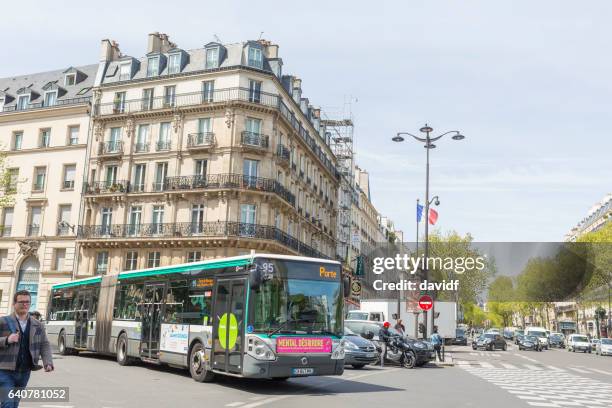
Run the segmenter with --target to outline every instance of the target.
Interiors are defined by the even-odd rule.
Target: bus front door
[[[141,345],[140,350],[141,357],[158,359],[160,336],[162,310],[164,295],[165,283],[157,283],[155,284],[145,284],[144,297],[142,307]]]
[[[214,315],[213,332],[213,369],[233,373],[242,373],[242,355],[244,347],[244,327],[246,283],[246,278],[237,278],[235,279],[218,279],[216,287],[215,300],[213,311]]]
[[[87,290],[85,291],[80,291],[77,295],[77,309],[75,312],[75,331],[74,344],[75,348],[87,348],[88,328],[88,313],[91,306],[92,298],[92,290]]]

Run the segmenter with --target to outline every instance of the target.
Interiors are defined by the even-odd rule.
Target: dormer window
[[[206,59],[205,68],[208,69],[218,68],[219,66],[219,49],[220,48],[216,47],[214,48],[210,48],[206,50]]]
[[[64,84],[66,86],[71,86],[76,84],[76,73],[70,73],[65,75],[65,79]]]
[[[248,51],[248,66],[254,67],[257,68],[263,68],[262,50],[258,48],[251,46]]]
[[[46,107],[55,105],[57,100],[57,91],[52,91],[48,92],[45,92],[44,99],[44,106]]]
[[[27,95],[21,95],[18,97],[17,110],[23,110],[27,109],[30,101],[30,96],[29,94]]]
[[[129,61],[128,63],[124,63],[120,64],[119,69],[119,80],[122,81],[131,79],[131,64]]]
[[[180,64],[181,60],[181,54],[178,53],[169,55],[168,64],[168,73],[171,74],[179,73],[181,68]]]
[[[147,77],[159,76],[159,56],[154,56],[156,57],[150,57],[148,58],[147,71]]]
[[[0,97],[0,112],[2,112],[4,107],[5,101],[6,100],[2,97]]]

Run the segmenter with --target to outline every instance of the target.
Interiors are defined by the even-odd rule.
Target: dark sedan
[[[550,347],[566,348],[565,347],[565,338],[562,334],[554,333],[550,335],[549,340]]]
[[[351,365],[357,369],[363,368],[366,365],[374,363],[378,360],[379,356],[375,345],[369,340],[364,338],[350,330],[349,328],[345,327],[344,337],[343,338],[345,342],[345,365]]]
[[[542,345],[541,345],[537,336],[533,336],[527,335],[525,336],[521,336],[518,341],[518,346],[519,350],[529,350],[542,351]]]
[[[507,348],[507,343],[500,334],[492,333],[485,333],[471,343],[474,350],[481,349],[485,349],[491,351],[495,349],[501,349],[505,351]]]
[[[456,337],[453,339],[452,344],[455,345],[462,345],[467,346],[467,338],[465,334],[465,330],[461,329],[456,329]]]

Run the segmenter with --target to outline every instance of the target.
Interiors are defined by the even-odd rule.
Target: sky
[[[612,190],[612,139],[607,121],[611,110],[612,34],[612,3],[608,1],[491,0],[318,1],[298,3],[283,1],[125,1],[83,2],[22,0],[2,3],[4,41],[0,53],[0,78],[98,62],[102,38],[116,39],[123,53],[141,58],[146,52],[147,34],[156,31],[167,33],[182,49],[199,48],[218,37],[224,44],[264,38],[279,45],[285,73],[301,77],[304,96],[333,116],[352,114],[357,164],[369,172],[372,200],[379,212],[391,218],[409,241],[415,235],[415,200],[425,194],[425,148],[413,140],[397,144],[390,140],[399,130],[414,133],[427,122],[437,133],[459,129],[467,138],[459,142],[446,137],[431,152],[431,193],[440,197],[438,230],[472,234],[480,242],[535,242],[558,241],[587,214],[589,208]]]

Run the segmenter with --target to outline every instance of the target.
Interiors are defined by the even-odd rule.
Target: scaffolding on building
[[[337,160],[337,169],[340,174],[340,184],[338,194],[337,239],[337,257],[348,265],[350,265],[351,259],[351,218],[352,214],[351,209],[351,203],[355,201],[357,197],[356,194],[354,172],[354,155],[353,144],[354,126],[352,118],[344,119],[335,119],[329,118],[325,115],[321,122],[325,129],[325,134],[329,144]]]

